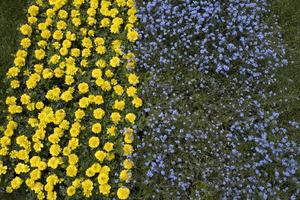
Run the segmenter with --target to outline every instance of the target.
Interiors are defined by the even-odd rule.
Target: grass
[[[290,104],[285,105],[286,117],[300,121],[300,103],[299,99],[300,95],[300,36],[300,0],[277,0],[272,2],[272,9],[275,14],[279,16],[279,23],[282,28],[283,38],[284,42],[288,45],[287,51],[287,55],[290,61],[290,65],[285,68],[279,70],[277,74],[279,80],[276,86],[278,90],[285,87],[288,89],[283,94],[289,96],[292,101]]]
[[[290,61],[295,61],[290,63],[288,67],[278,70],[278,81],[274,88],[277,92],[286,88],[284,95],[288,96],[292,100],[290,104],[284,105],[285,116],[283,117],[287,120],[290,119],[294,119],[300,122],[300,48],[300,4],[300,0],[273,0],[271,3],[273,12],[279,16],[279,23],[282,28],[283,38],[286,45],[287,43],[287,55]],[[6,70],[12,65],[13,55],[17,49],[19,35],[18,30],[19,24],[23,23],[25,20],[26,7],[30,0],[18,0],[8,1],[2,0],[0,3],[0,73],[0,79],[3,80]],[[17,195],[12,196],[8,195],[2,196],[0,188],[0,199],[19,199]],[[4,85],[0,81],[0,100],[3,99],[5,89]]]

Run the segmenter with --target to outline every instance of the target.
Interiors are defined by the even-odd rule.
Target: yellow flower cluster
[[[139,78],[135,72],[136,62],[134,54],[130,52],[131,45],[140,37],[134,27],[137,21],[135,4],[134,0],[36,0],[35,4],[28,7],[27,22],[19,28],[23,37],[20,41],[20,48],[16,53],[14,64],[7,72],[7,80],[10,84],[7,93],[6,104],[8,109],[7,122],[0,139],[0,175],[6,184],[6,191],[10,193],[22,187],[27,187],[36,194],[37,199],[43,199],[54,200],[65,191],[68,198],[80,199],[104,197],[109,198],[128,199],[130,194],[128,184],[131,178],[134,165],[132,160],[134,132],[133,128],[137,119],[136,110],[141,107],[143,102],[138,96],[138,88]],[[116,173],[120,179],[116,181]]]

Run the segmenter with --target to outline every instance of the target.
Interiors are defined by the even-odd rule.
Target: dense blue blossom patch
[[[186,199],[213,198],[234,199],[255,198],[266,199],[271,198],[296,199],[300,194],[299,164],[300,146],[291,133],[299,131],[299,123],[291,121],[287,123],[281,120],[281,105],[288,102],[286,98],[281,99],[270,87],[276,80],[275,71],[280,67],[287,65],[284,48],[278,26],[275,19],[272,24],[266,22],[269,10],[266,0],[212,0],[194,1],[190,0],[172,1],[151,0],[146,2],[138,2],[141,38],[136,46],[137,58],[142,72],[148,74],[144,78],[143,98],[147,102],[143,114],[147,116],[144,123],[140,125],[138,150],[135,156],[138,170],[145,173],[140,178],[136,177],[134,183],[139,194],[152,199]]]

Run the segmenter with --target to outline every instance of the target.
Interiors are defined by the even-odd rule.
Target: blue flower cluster
[[[214,0],[195,1],[191,0],[174,1],[156,1],[152,0],[141,4],[139,8],[139,17],[144,29],[140,32],[142,38],[138,44],[138,48],[141,53],[140,61],[147,68],[155,67],[157,65],[171,65],[179,61],[187,65],[192,65],[202,72],[214,71],[225,74],[236,72],[249,75],[255,77],[259,76],[263,73],[268,73],[270,68],[283,66],[286,62],[282,57],[284,49],[280,45],[274,48],[274,40],[269,39],[275,36],[277,38],[281,36],[270,31],[270,27],[263,23],[261,23],[263,15],[268,12],[265,1],[253,0],[230,0],[226,1]],[[266,70],[262,72],[261,65],[265,64]],[[149,62],[155,58],[158,63]]]
[[[270,90],[270,85],[276,81],[275,70],[288,64],[285,59],[285,51],[276,21],[268,24],[268,5],[266,0],[206,0],[196,1],[190,0],[168,1],[151,0],[147,1],[138,1],[138,16],[140,20],[140,39],[135,48],[143,80],[143,98],[146,102],[144,112],[145,120],[139,125],[137,150],[135,156],[138,172],[144,175],[135,176],[136,195],[140,195],[145,199],[204,199],[209,198],[236,199],[253,198],[266,199],[271,198],[296,199],[300,194],[299,162],[300,146],[294,136],[300,127],[297,122],[286,122],[281,119],[282,107],[289,100]]]

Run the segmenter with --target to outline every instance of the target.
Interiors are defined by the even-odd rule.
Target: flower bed
[[[2,185],[6,185],[6,192],[10,193],[20,189],[36,195],[36,199],[52,199],[71,198],[78,199],[94,197],[128,199],[130,192],[129,183],[134,165],[131,156],[134,150],[132,146],[137,109],[142,106],[142,100],[137,96],[139,79],[134,71],[136,64],[134,54],[128,50],[138,38],[138,34],[134,27],[137,20],[134,1],[118,0],[114,2],[103,0],[75,0],[71,2],[66,0],[50,0],[46,2],[39,0],[28,8],[27,23],[20,27],[20,31],[23,36],[12,67],[7,71],[7,81],[10,86],[7,90],[7,124],[0,141],[1,165],[0,169]]]

